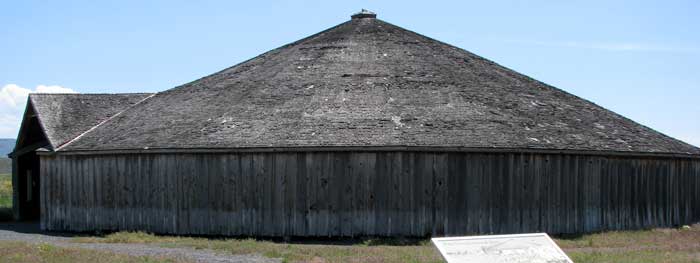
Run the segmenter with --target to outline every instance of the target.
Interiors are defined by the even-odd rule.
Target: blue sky
[[[94,93],[155,92],[172,88],[238,63],[264,52],[348,20],[350,15],[363,7],[377,12],[380,19],[463,48],[527,75],[587,99],[662,132],[700,146],[700,34],[697,29],[700,24],[700,1],[590,1],[350,1],[339,2],[325,1],[107,1],[2,1],[0,8],[0,137],[15,137],[26,94],[33,91]]]

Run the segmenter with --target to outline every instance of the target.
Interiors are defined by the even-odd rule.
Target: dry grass
[[[167,247],[190,247],[198,249],[211,249],[221,251],[226,251],[233,254],[259,254],[272,258],[280,258],[285,262],[442,262],[441,257],[433,246],[426,240],[400,239],[374,239],[346,241],[334,241],[287,243],[250,239],[215,239],[167,236],[159,236],[138,232],[119,232],[100,238],[93,237],[76,239],[77,242],[130,243],[149,243]]]
[[[617,231],[586,235],[575,238],[556,239],[556,241],[569,256],[576,262],[700,262],[700,223],[688,228],[671,229],[667,228],[637,231]]]
[[[145,263],[168,262],[179,262],[170,259],[146,257],[138,257],[122,255],[111,253],[84,249],[66,248],[59,247],[44,243],[38,244],[31,244],[20,242],[0,241],[0,263],[9,262],[15,263],[32,262],[54,262],[58,263],[87,262],[112,263],[121,262]]]
[[[281,258],[287,262],[442,262],[440,255],[428,240],[402,239],[369,239],[362,241],[330,241],[286,243],[251,239],[213,239],[190,237],[160,236],[139,232],[120,232],[101,237],[94,237],[75,239],[78,242],[131,243],[149,243],[167,247],[183,247],[204,248],[229,252],[233,254],[248,254],[255,253],[274,258]],[[575,262],[700,262],[700,225],[696,225],[688,229],[659,229],[636,231],[618,231],[586,235],[578,237],[564,237],[554,239]]]

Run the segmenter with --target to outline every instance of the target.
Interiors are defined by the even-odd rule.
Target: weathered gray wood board
[[[99,230],[140,230],[160,233],[183,234],[271,236],[425,236],[429,235],[446,236],[476,234],[537,232],[572,233],[680,225],[700,221],[700,160],[691,159],[592,156],[521,153],[347,152],[272,152],[266,153],[193,154],[90,155],[42,155],[42,226],[49,230],[88,231]]]

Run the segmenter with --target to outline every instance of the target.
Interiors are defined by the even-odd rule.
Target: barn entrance
[[[19,212],[19,219],[24,220],[40,220],[40,178],[40,161],[35,151],[30,152],[22,155],[17,158],[17,172],[16,170],[17,179],[16,183],[18,212]]]
[[[10,156],[13,160],[13,213],[16,220],[40,220],[41,205],[40,198],[41,193],[40,188],[40,159],[36,151],[49,146],[47,137],[44,132],[33,107],[30,101],[27,107],[22,123],[15,148]]]

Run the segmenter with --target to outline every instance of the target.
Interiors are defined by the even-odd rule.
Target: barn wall
[[[688,159],[661,159],[538,154],[393,152],[307,152],[299,153],[162,154],[118,155],[64,155],[42,156],[42,227],[49,230],[87,231],[100,230],[141,230],[158,233],[269,236],[329,236],[458,235],[480,233],[516,233],[525,232],[578,233],[605,230],[671,226],[700,221],[700,161]]]

